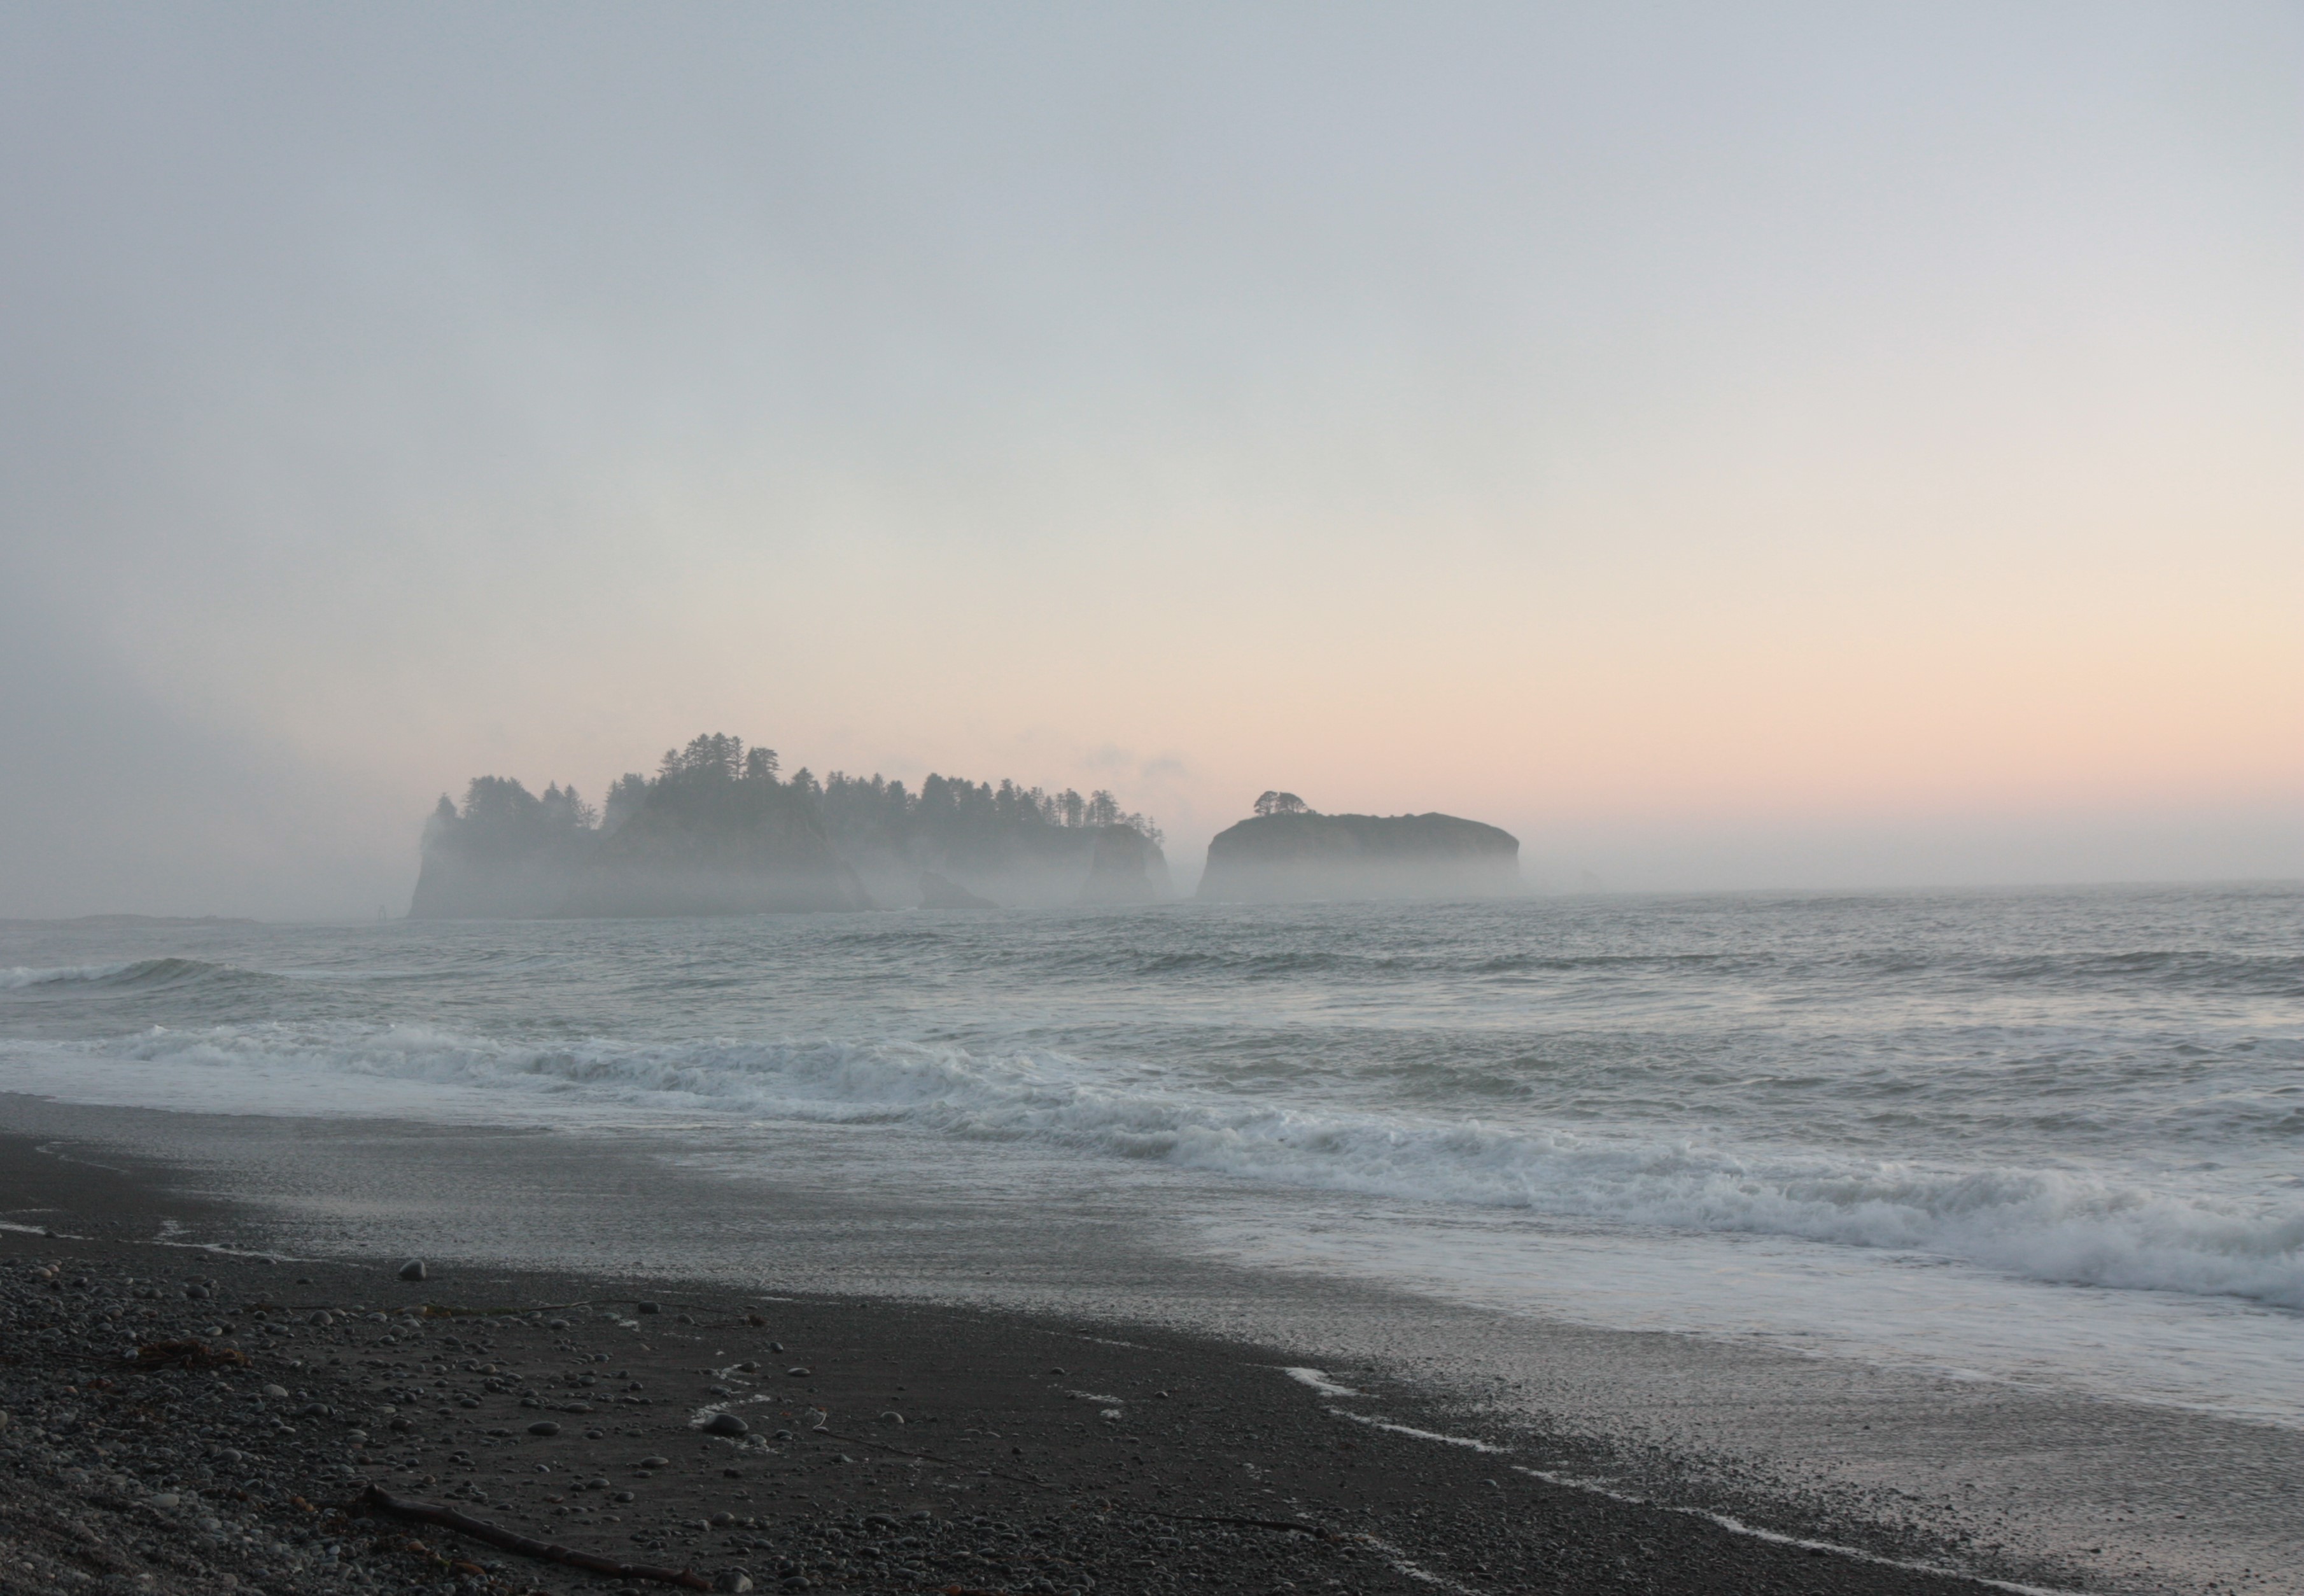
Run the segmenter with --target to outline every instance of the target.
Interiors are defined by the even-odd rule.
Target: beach
[[[1480,1439],[1473,1415],[1438,1410],[1391,1372],[1291,1365],[1291,1350],[1061,1317],[728,1288],[724,1282],[451,1268],[408,1281],[402,1259],[288,1259],[155,1240],[224,1219],[211,1205],[172,1210],[157,1182],[13,1136],[5,1144],[5,1207],[52,1217],[0,1237],[9,1326],[10,1525],[21,1555],[35,1550],[42,1516],[111,1533],[51,1536],[35,1567],[62,1590],[73,1568],[157,1589],[330,1589],[445,1583],[502,1590],[597,1588],[600,1578],[374,1514],[341,1516],[370,1482],[581,1551],[693,1572],[724,1588],[1074,1590],[1508,1589],[1929,1592],[1977,1587],[1844,1551],[1729,1532],[1715,1520],[1546,1482],[1514,1463],[1525,1448]],[[191,1370],[167,1370],[137,1347],[197,1347]],[[699,1427],[720,1413],[743,1421],[734,1440]]]
[[[495,1195],[570,1161],[551,1142],[371,1125],[328,1138],[329,1190],[246,1200],[218,1189],[253,1170],[252,1144],[311,1147],[311,1127],[64,1108],[8,1098],[4,1144],[10,1408],[17,1536],[42,1513],[111,1526],[122,1568],[206,1590],[223,1574],[266,1589],[385,1588],[459,1578],[428,1555],[475,1564],[504,1590],[599,1588],[602,1579],[387,1518],[326,1519],[371,1484],[584,1551],[784,1588],[1068,1590],[1572,1590],[1917,1592],[1988,1588],[2173,1588],[2163,1568],[2061,1568],[2020,1548],[2042,1502],[1978,1501],[1977,1482],[2022,1466],[2045,1499],[2089,1415],[2049,1416],[2004,1400],[1921,1413],[1916,1395],[1825,1364],[1777,1373],[1807,1385],[1797,1404],[1763,1378],[1765,1359],[1724,1366],[1678,1337],[1596,1350],[1588,1336],[1512,1326],[1522,1367],[1612,1368],[1621,1394],[1701,1381],[1707,1405],[1842,1438],[1834,1482],[1574,1423],[1546,1431],[1537,1393],[1476,1365],[1449,1313],[1308,1283],[1241,1281],[1111,1257],[1098,1272],[1060,1246],[1039,1262],[1052,1288],[1030,1308],[886,1278],[868,1295],[825,1289],[826,1269],[708,1271],[507,1266],[538,1246],[536,1213]],[[2181,1499],[2230,1554],[2263,1537],[2232,1588],[2284,1590],[2277,1545],[2294,1451],[2259,1428],[2203,1438],[2196,1420],[2113,1443],[2164,1478],[2139,1478],[2125,1507],[2183,1536],[2169,1498],[2213,1446],[2220,1490]],[[566,1214],[567,1234],[598,1258],[699,1203],[679,1175],[597,1148],[579,1162],[597,1198]],[[1851,1484],[1871,1424],[1951,1453],[1941,1501]],[[179,1340],[242,1352],[249,1364],[174,1379],[175,1407],[156,1402],[129,1349]],[[747,1204],[805,1253],[839,1246],[805,1201],[768,1203]],[[199,1524],[181,1504],[221,1490],[254,1550]],[[720,1411],[745,1420],[735,1440],[698,1428]],[[170,1140],[200,1160],[172,1167],[149,1156]],[[353,1549],[317,1572],[310,1545]],[[186,1559],[174,1575],[134,1545]],[[887,1215],[841,1215],[851,1236]],[[379,1224],[411,1246],[375,1251]]]

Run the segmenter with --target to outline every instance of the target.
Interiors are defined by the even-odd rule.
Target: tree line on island
[[[784,778],[776,750],[709,733],[666,752],[653,777],[630,773],[612,783],[598,808],[556,781],[537,795],[515,779],[489,775],[471,780],[461,806],[444,794],[425,829],[422,866],[410,913],[418,918],[665,916],[927,906],[940,908],[1151,902],[1172,895],[1160,828],[1102,790],[1088,795],[929,774],[915,792],[901,781],[834,773],[820,781],[805,767]],[[1517,839],[1494,826],[1436,813],[1388,816],[1317,814],[1295,794],[1274,790],[1255,799],[1253,815],[1213,838],[1197,897],[1232,901],[1497,897],[1520,891]]]
[[[777,751],[717,732],[666,751],[654,777],[630,772],[610,785],[598,808],[556,781],[537,795],[512,777],[475,777],[460,805],[443,794],[425,830],[423,866],[411,913],[419,917],[720,913],[901,906],[929,900],[1018,903],[1147,900],[1167,893],[1161,831],[1147,815],[1124,811],[1114,796],[929,774],[914,792],[902,781],[833,773],[820,781],[805,767],[784,778]]]

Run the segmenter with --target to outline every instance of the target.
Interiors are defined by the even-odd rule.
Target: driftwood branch
[[[379,1513],[398,1518],[436,1524],[499,1549],[532,1558],[628,1580],[645,1580],[707,1592],[711,1583],[694,1571],[623,1563],[530,1538],[437,1504],[394,1496],[372,1482],[351,1506],[349,1511]]]

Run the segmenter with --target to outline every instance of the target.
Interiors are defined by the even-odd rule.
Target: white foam
[[[42,967],[15,967],[0,970],[0,991],[16,990],[62,983],[76,983],[100,980],[120,975],[134,967],[136,961],[123,961],[111,964]]]
[[[0,1043],[0,1085],[77,1101],[258,1113],[386,1114],[462,1120],[613,1124],[648,1116],[728,1116],[835,1123],[896,1123],[953,1137],[1030,1140],[1257,1180],[1687,1230],[1747,1233],[1940,1255],[2043,1281],[2233,1296],[2304,1308],[2304,1197],[2243,1199],[2209,1190],[2166,1190],[2129,1176],[2073,1169],[1953,1168],[1795,1149],[1738,1146],[1686,1136],[1290,1106],[1121,1073],[1046,1050],[987,1053],[895,1042],[723,1040],[648,1044],[594,1039],[551,1046],[477,1038],[428,1026],[278,1023],[150,1032],[103,1043]]]
[[[1474,1438],[1455,1436],[1390,1422],[1373,1416],[1331,1408],[1327,1410],[1331,1414],[1383,1431],[1461,1448],[1485,1454],[1500,1455],[1508,1452],[1509,1448]]]

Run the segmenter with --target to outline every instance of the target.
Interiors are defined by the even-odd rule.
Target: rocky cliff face
[[[421,871],[410,911],[414,918],[530,918],[557,916],[652,916],[860,909],[873,907],[853,871],[840,858],[806,797],[775,782],[690,771],[656,781],[610,829],[593,827],[586,818],[559,819],[512,782],[496,782],[461,815],[445,803],[427,830]]]
[[[993,905],[1010,908],[1060,908],[1080,905],[1162,901],[1173,895],[1165,857],[1158,846],[1129,826],[1040,828],[975,838],[914,837],[900,849],[883,844],[843,845],[840,852],[855,868],[875,902],[884,907],[935,906],[922,883],[927,873]]]
[[[539,918],[557,914],[566,899],[573,878],[574,865],[564,857],[547,853],[505,858],[450,846],[427,848],[408,914],[413,919],[471,918]]]
[[[578,916],[654,916],[864,909],[872,906],[854,872],[842,860],[809,810],[775,788],[749,791],[727,783],[724,790],[702,790],[651,796],[639,813],[603,840],[574,881],[559,912]]]
[[[1165,857],[1158,846],[1131,827],[1113,826],[1099,829],[1088,873],[1078,898],[1082,904],[1125,904],[1159,901],[1170,895]]]
[[[420,873],[409,911],[411,918],[534,918],[558,913],[574,879],[594,851],[597,835],[555,787],[546,801],[531,796],[516,782],[488,778],[474,782],[473,796],[461,815],[445,798],[425,829]]]
[[[1492,825],[1439,814],[1391,816],[1300,813],[1266,815],[1241,822],[1211,840],[1207,864],[1196,896],[1204,900],[1262,902],[1361,899],[1460,899],[1517,895],[1520,891],[1517,838]]]

